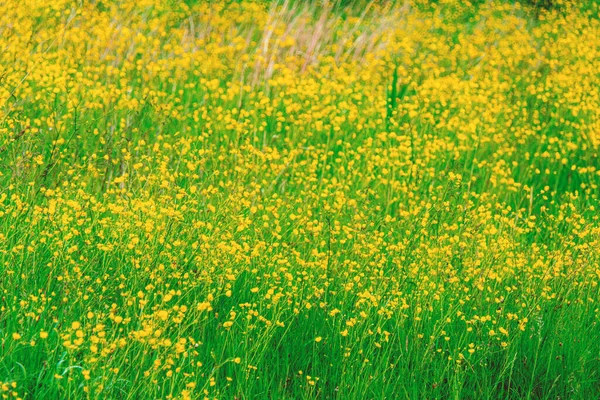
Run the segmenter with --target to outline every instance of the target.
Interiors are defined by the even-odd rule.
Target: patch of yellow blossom
[[[39,397],[119,398],[125,392],[148,398],[234,398],[244,389],[253,392],[279,368],[288,375],[273,390],[297,390],[309,397],[321,390],[349,393],[356,382],[395,381],[406,359],[426,370],[425,359],[447,371],[485,370],[496,353],[525,350],[552,329],[598,325],[599,240],[597,151],[600,128],[600,23],[573,5],[543,14],[533,23],[522,5],[492,1],[476,9],[459,1],[445,1],[445,12],[414,2],[391,8],[376,4],[361,14],[347,16],[286,4],[270,8],[259,2],[176,2],[161,0],[92,2],[11,0],[0,4],[0,261],[3,267],[0,340],[3,348],[1,396],[19,399],[40,375]],[[589,359],[573,376],[585,374]],[[36,353],[24,363],[23,354]]]

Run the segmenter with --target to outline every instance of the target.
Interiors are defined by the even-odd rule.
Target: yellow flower
[[[163,321],[168,319],[168,315],[169,315],[167,311],[163,310],[162,310],[158,312],[157,315],[159,319],[163,320]]]

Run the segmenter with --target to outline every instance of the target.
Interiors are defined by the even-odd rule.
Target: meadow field
[[[596,2],[488,0],[420,0],[332,2],[323,1],[7,0],[0,3],[0,397],[8,399],[600,399],[600,13]]]

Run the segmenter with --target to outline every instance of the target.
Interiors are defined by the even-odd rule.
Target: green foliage
[[[537,16],[530,5],[505,1],[378,2],[367,9],[366,2],[289,2],[136,0],[89,2],[0,1],[0,363],[0,397],[29,399],[264,399],[513,399],[594,399],[600,391],[600,162],[600,76],[597,69],[600,50],[600,25],[583,5],[536,3]]]

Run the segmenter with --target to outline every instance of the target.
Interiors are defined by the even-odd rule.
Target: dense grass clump
[[[569,3],[539,11],[519,2],[407,1],[335,9],[335,3],[279,2],[70,1],[0,1],[0,394],[4,398],[43,399],[338,398],[342,399],[453,398],[593,399],[600,393],[600,231],[598,190],[600,182],[600,22],[592,4]]]

